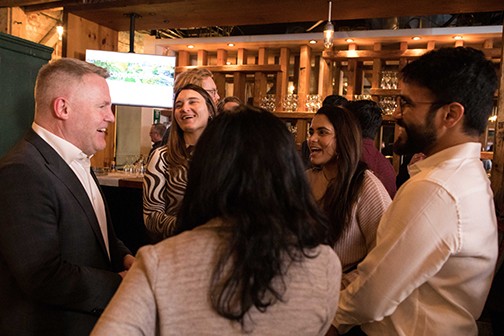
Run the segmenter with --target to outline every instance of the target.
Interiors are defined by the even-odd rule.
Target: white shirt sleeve
[[[358,267],[359,276],[341,293],[338,310],[333,323],[341,332],[345,332],[352,326],[380,320],[393,313],[398,305],[431,276],[439,271],[452,252],[457,251],[460,243],[457,235],[459,219],[455,201],[440,185],[426,180],[408,184],[408,191],[398,195],[380,222],[377,235],[377,245]]]

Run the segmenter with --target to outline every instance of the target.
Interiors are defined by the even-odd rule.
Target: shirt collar
[[[455,159],[466,159],[473,158],[480,159],[481,144],[478,142],[469,142],[454,146],[453,146],[438,152],[416,163],[409,166],[408,170],[411,176],[413,176],[417,174],[423,170],[436,166],[444,162]]]
[[[88,156],[80,149],[71,143],[64,139],[52,133],[34,122],[32,124],[32,129],[45,141],[60,155],[65,162],[69,165],[75,160],[83,162],[89,162],[89,159],[93,156]]]

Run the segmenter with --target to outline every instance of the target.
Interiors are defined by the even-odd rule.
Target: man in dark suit
[[[35,117],[32,127],[25,136],[0,162],[0,335],[88,335],[101,312],[107,305],[135,258],[116,236],[95,176],[91,172],[89,159],[96,152],[105,148],[105,134],[108,124],[114,121],[108,86],[105,79],[108,75],[105,69],[74,59],[60,59],[44,66],[39,72],[35,89]]]

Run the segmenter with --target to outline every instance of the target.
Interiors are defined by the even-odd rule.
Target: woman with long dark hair
[[[375,244],[377,226],[383,213],[391,202],[390,197],[380,180],[371,172],[361,160],[362,137],[360,127],[354,115],[345,108],[332,106],[323,106],[318,110],[311,123],[309,143],[311,164],[315,167],[307,171],[307,176],[316,200],[329,218],[329,239],[341,261],[344,273],[348,273],[344,278],[344,285],[348,284],[353,277],[351,272]]]
[[[196,145],[189,172],[187,189],[177,220],[176,235],[154,246],[143,247],[138,253],[137,260],[96,326],[95,335],[125,334],[234,335],[249,333],[259,335],[323,335],[328,330],[335,313],[339,295],[341,268],[338,257],[330,246],[326,245],[327,224],[312,196],[292,137],[283,122],[267,111],[243,105],[237,112],[219,115],[208,126]]]

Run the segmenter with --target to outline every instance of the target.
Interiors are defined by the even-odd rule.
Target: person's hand
[[[128,254],[124,256],[123,262],[124,268],[126,271],[129,270],[134,263],[136,259],[135,257],[130,254]]]
[[[415,164],[417,162],[422,160],[426,158],[426,155],[422,153],[417,153],[413,155],[410,161],[409,165]]]
[[[118,273],[121,277],[123,280],[126,275],[128,271],[126,270]]]

